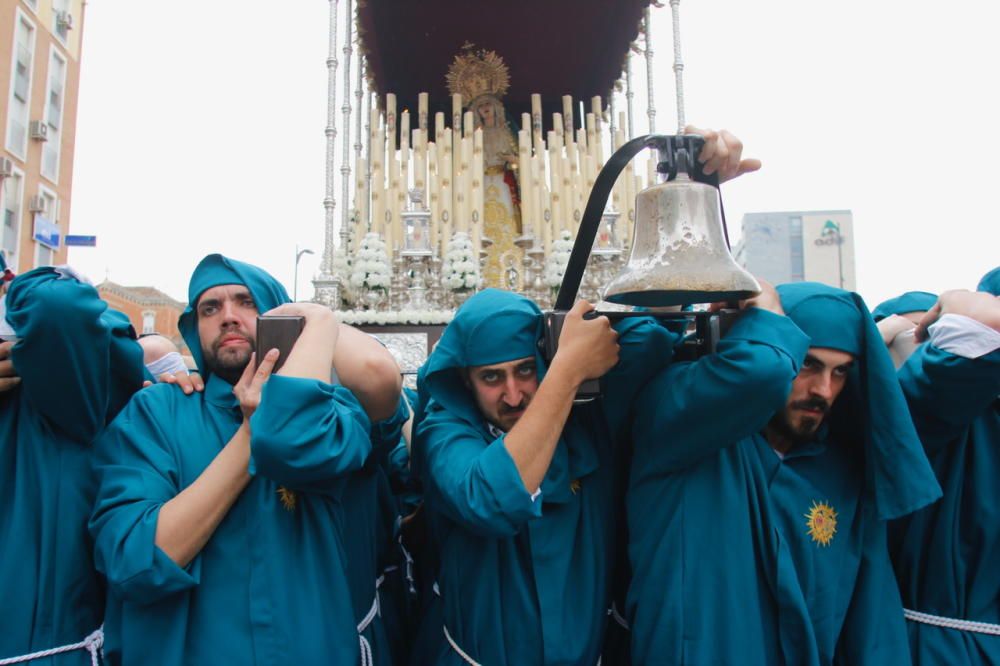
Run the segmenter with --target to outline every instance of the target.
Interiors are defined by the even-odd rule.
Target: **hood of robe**
[[[892,315],[902,315],[913,312],[929,311],[937,301],[937,296],[929,292],[919,291],[910,291],[882,302],[872,310],[872,317],[876,323]]]
[[[87,314],[62,323],[59,334],[74,337],[81,336],[92,341],[94,345],[108,346],[108,357],[98,356],[106,366],[94,368],[94,350],[77,349],[65,362],[71,366],[69,376],[84,375],[79,382],[92,382],[103,387],[84,396],[76,403],[62,407],[75,411],[64,421],[74,424],[70,429],[70,435],[88,442],[123,408],[134,392],[140,389],[145,376],[142,348],[137,344],[135,331],[126,315],[108,308],[107,302],[101,300],[94,287],[78,279],[74,272],[49,266],[34,269],[20,275],[11,282],[6,297],[7,311],[5,319],[20,338],[12,353],[16,366],[19,347],[41,336],[35,328],[48,325],[43,318],[34,316],[33,309],[38,306],[36,295],[45,293],[54,281],[69,280],[77,284],[81,297],[79,303],[89,308]],[[102,376],[92,376],[96,372]]]
[[[485,440],[492,440],[487,424],[463,378],[464,368],[502,363],[528,357],[535,357],[539,382],[544,378],[546,366],[539,347],[543,329],[543,316],[537,305],[529,299],[516,293],[495,289],[487,289],[472,296],[458,310],[419,373],[419,384],[426,397],[422,397],[421,410],[444,409],[482,433]],[[582,477],[596,469],[599,462],[593,439],[575,438],[570,443],[561,437],[541,488],[546,501],[568,501],[570,481]]]
[[[216,254],[210,254],[205,257],[194,270],[189,285],[187,306],[179,320],[179,329],[206,383],[210,375],[205,369],[198,329],[196,308],[198,300],[205,291],[216,286],[230,284],[241,284],[246,286],[254,300],[260,313],[264,313],[280,305],[291,301],[284,287],[272,276],[261,268]]]
[[[977,286],[977,291],[980,291],[990,293],[995,296],[1000,296],[1000,265],[984,275]]]
[[[941,491],[915,430],[889,354],[862,298],[858,294],[816,283],[803,282],[782,285],[777,288],[786,315],[811,339],[810,346],[834,349],[855,355],[855,362],[846,385],[830,413],[829,424],[834,440],[849,446],[859,445],[864,457],[868,490],[873,497],[879,518],[886,520],[903,516],[932,502],[941,496]]]

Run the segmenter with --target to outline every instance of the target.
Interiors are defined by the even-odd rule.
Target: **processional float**
[[[549,333],[556,333],[576,296],[617,305],[613,317],[629,316],[620,306],[660,307],[744,298],[760,290],[754,279],[737,266],[730,255],[717,182],[702,173],[696,160],[704,140],[684,134],[683,87],[677,0],[672,0],[678,135],[655,135],[650,8],[645,0],[610,3],[572,3],[564,9],[578,13],[615,3],[613,15],[589,17],[598,28],[614,30],[625,47],[624,61],[611,64],[608,95],[590,95],[588,110],[577,96],[530,92],[531,81],[513,87],[506,56],[524,79],[534,74],[523,62],[545,61],[546,53],[524,54],[547,43],[521,31],[495,49],[477,48],[473,43],[497,45],[487,28],[496,22],[487,15],[456,19],[467,6],[450,0],[428,0],[417,14],[404,3],[369,2],[359,8],[357,21],[366,58],[357,70],[354,178],[350,178],[350,105],[352,20],[345,21],[341,221],[338,245],[334,228],[336,113],[336,0],[331,0],[330,90],[327,136],[326,244],[320,277],[315,281],[318,300],[338,310],[349,323],[441,325],[473,291],[487,286],[520,291],[548,309]],[[437,22],[474,37],[444,60],[425,44],[414,43],[410,62],[390,58],[378,21],[413,27],[400,33],[418,39],[422,33],[447,43],[434,21],[426,31],[415,23],[438,8]],[[634,137],[631,52],[646,56],[649,135]],[[720,322],[713,313],[657,314],[686,320],[697,334],[690,337],[698,352],[712,350]],[[556,46],[547,56],[583,65],[581,52],[566,54]],[[407,106],[398,116],[395,84],[402,99],[417,103],[413,126]],[[616,113],[614,87],[624,88],[626,111]],[[653,153],[643,170],[632,159],[646,148]],[[447,83],[447,95],[431,95],[431,80]],[[534,9],[565,16],[555,2]],[[424,71],[409,79],[393,71],[404,72]],[[545,111],[551,111],[551,129],[545,129]],[[641,32],[643,49],[634,44]]]

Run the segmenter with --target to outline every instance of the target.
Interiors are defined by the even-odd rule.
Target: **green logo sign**
[[[836,245],[843,244],[844,240],[840,230],[840,225],[831,220],[827,220],[824,224],[821,230],[820,237],[813,242],[818,246],[827,245]]]

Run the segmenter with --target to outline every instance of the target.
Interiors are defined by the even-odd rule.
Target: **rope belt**
[[[630,626],[628,622],[619,612],[614,601],[606,613],[617,623],[617,624],[627,631],[630,631]]]
[[[1000,624],[995,624],[950,618],[915,611],[908,609],[904,609],[904,616],[907,620],[947,628],[986,634],[1000,636]]]
[[[482,666],[480,663],[475,661],[458,646],[451,636],[446,626],[442,625],[444,636],[451,647],[465,662],[471,666]]]
[[[85,650],[90,653],[92,666],[99,666],[98,654],[103,646],[104,639],[103,626],[93,632],[81,641],[77,643],[40,651],[25,655],[0,659],[0,666],[24,663],[61,654],[78,650]]]
[[[360,662],[361,666],[374,666],[373,652],[370,643],[363,633],[373,621],[376,616],[380,615],[380,611],[379,596],[378,592],[379,588],[384,581],[384,576],[380,576],[376,581],[376,586],[375,594],[372,605],[367,614],[357,626],[357,631],[359,635],[360,651]]]

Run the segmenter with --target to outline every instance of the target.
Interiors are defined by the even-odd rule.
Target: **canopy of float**
[[[511,118],[518,119],[521,113],[530,112],[530,94],[541,94],[545,116],[562,111],[561,96],[570,95],[590,108],[589,99],[598,94],[605,103],[615,82],[621,77],[628,48],[636,39],[647,0],[369,0],[359,3],[357,19],[361,50],[367,59],[368,74],[381,100],[387,92],[397,95],[399,109],[416,109],[418,92],[429,92],[431,117],[438,110],[450,117],[450,104],[445,77],[452,60],[468,42],[478,49],[494,50],[510,68],[510,88],[503,101]]]

